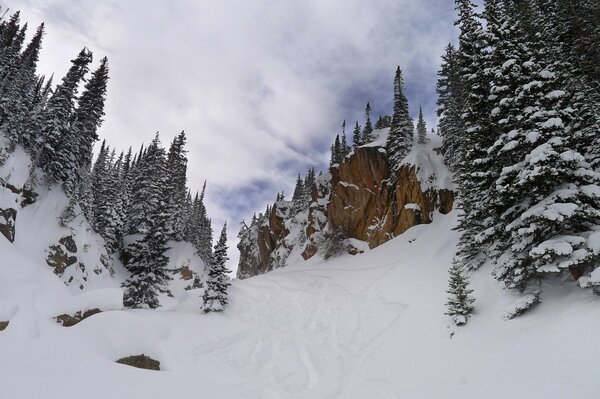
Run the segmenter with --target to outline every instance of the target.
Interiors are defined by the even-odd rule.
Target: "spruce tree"
[[[187,160],[185,146],[186,140],[185,133],[182,131],[179,135],[175,137],[170,147],[167,159],[167,170],[169,177],[169,185],[168,196],[165,200],[168,204],[170,216],[170,223],[173,234],[172,239],[180,241],[184,239],[185,235],[185,220],[187,189],[186,183],[187,181]]]
[[[404,94],[402,72],[398,65],[394,80],[394,110],[391,127],[386,145],[388,159],[390,164],[391,182],[395,182],[400,165],[403,159],[408,153],[412,147],[413,143],[414,128],[412,120],[409,115],[408,102]]]
[[[68,172],[62,178],[63,183],[66,193],[74,193],[81,180],[81,174],[91,166],[93,145],[98,139],[97,130],[101,125],[104,114],[104,105],[106,96],[108,77],[108,59],[105,57],[101,59],[99,67],[92,73],[91,77],[86,83],[82,94],[78,101],[78,106],[73,116],[70,128],[62,135],[57,152],[57,156],[63,163]]]
[[[358,121],[356,121],[355,126],[353,132],[353,144],[354,150],[363,144],[361,133],[361,129]]]
[[[442,56],[442,62],[440,70],[438,72],[437,90],[438,98],[437,103],[438,107],[437,114],[439,118],[439,133],[443,140],[444,156],[445,162],[448,166],[450,170],[455,171],[460,160],[461,142],[461,138],[464,133],[464,125],[461,117],[465,96],[463,95],[462,80],[457,61],[457,52],[453,45],[449,44],[446,48],[445,52]]]
[[[372,132],[373,132],[373,128],[371,122],[370,115],[371,111],[371,107],[369,102],[367,102],[365,109],[365,119],[366,117],[365,125],[362,132],[362,138],[361,140],[363,144],[367,144],[373,141]]]
[[[132,275],[122,284],[125,289],[124,302],[125,307],[140,308],[149,308],[153,309],[159,306],[158,295],[162,293],[170,294],[167,284],[171,277],[167,268],[169,259],[166,255],[168,248],[168,241],[171,234],[169,227],[169,208],[164,199],[168,197],[168,190],[166,164],[164,150],[161,145],[157,134],[154,140],[148,148],[144,158],[143,169],[140,173],[144,175],[145,188],[143,186],[144,199],[148,206],[144,209],[145,220],[137,230],[142,236],[129,247],[130,258],[125,266]]]
[[[79,147],[78,140],[74,140],[70,133],[72,116],[73,116],[76,92],[79,84],[88,70],[88,66],[92,59],[91,53],[85,47],[72,62],[71,67],[49,100],[43,116],[44,122],[41,131],[41,135],[38,139],[40,148],[36,164],[47,172],[51,182],[60,183],[66,180],[73,171],[72,163]],[[60,154],[71,154],[68,158]]]
[[[426,143],[427,130],[426,123],[423,116],[422,107],[419,107],[419,117],[417,125],[417,131],[418,143],[422,145]]]
[[[228,302],[227,291],[230,284],[228,274],[231,271],[226,268],[226,263],[229,259],[227,255],[228,246],[227,245],[227,232],[225,223],[214,249],[212,260],[209,265],[209,273],[205,291],[203,295],[203,303],[202,310],[206,313],[223,311]]]
[[[294,209],[296,213],[304,210],[305,200],[305,187],[300,175],[298,174],[296,183],[294,191],[292,198],[292,202]]]
[[[474,309],[474,303],[475,299],[471,296],[473,290],[469,288],[469,281],[465,273],[461,268],[458,262],[454,261],[449,271],[449,289],[446,291],[449,295],[446,304],[447,310],[446,315],[450,316],[453,323],[458,326],[465,324],[472,313]]]

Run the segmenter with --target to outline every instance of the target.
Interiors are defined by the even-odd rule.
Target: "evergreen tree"
[[[296,183],[292,199],[292,202],[295,212],[299,212],[304,209],[305,201],[305,187],[300,175],[298,174]]]
[[[375,125],[375,129],[382,129],[391,127],[392,118],[390,116],[386,115],[384,116],[379,116],[379,117]]]
[[[170,147],[167,159],[167,168],[169,176],[169,185],[168,196],[165,200],[168,204],[169,208],[171,229],[174,232],[172,238],[179,241],[183,240],[185,236],[185,221],[187,190],[186,181],[187,183],[187,161],[186,152],[184,148],[186,141],[185,133],[182,131],[179,135],[175,137]]]
[[[108,78],[108,59],[105,57],[101,59],[99,67],[92,73],[91,77],[85,84],[83,93],[79,99],[77,108],[73,116],[70,128],[65,131],[61,138],[57,155],[64,165],[68,172],[62,177],[66,193],[74,193],[81,180],[82,171],[86,170],[91,166],[93,145],[98,139],[97,130],[101,125],[104,114],[104,107]]]
[[[142,189],[147,206],[144,210],[145,219],[138,229],[142,237],[128,247],[131,257],[125,266],[132,275],[122,284],[125,289],[124,300],[124,306],[134,308],[149,308],[153,309],[159,307],[158,294],[163,293],[170,294],[167,285],[171,277],[167,268],[169,259],[166,255],[168,248],[168,241],[171,234],[169,227],[169,210],[168,205],[164,200],[168,195],[166,163],[165,155],[157,134],[154,140],[148,148],[141,166],[146,185]]]
[[[363,144],[367,144],[373,141],[373,139],[372,135],[373,129],[370,118],[371,109],[370,104],[371,103],[367,102],[365,110],[365,114],[366,120],[364,128],[362,132],[362,138],[361,140]]]
[[[444,154],[445,161],[451,171],[455,171],[459,160],[461,147],[460,142],[461,137],[464,133],[464,126],[461,116],[464,102],[464,98],[460,72],[456,61],[457,53],[453,45],[449,44],[446,48],[444,55],[442,55],[442,62],[441,67],[438,73],[437,91],[438,97],[437,103],[438,107],[437,114],[439,118],[439,133],[443,140]]]
[[[219,238],[214,248],[213,256],[209,266],[209,273],[206,290],[203,295],[203,305],[202,310],[206,313],[223,311],[228,302],[227,294],[227,290],[230,284],[228,274],[231,271],[226,268],[226,263],[229,259],[227,255],[228,246],[227,245],[227,237],[226,224],[225,222]]]
[[[79,84],[88,70],[88,66],[92,59],[91,53],[85,47],[72,62],[72,66],[52,95],[44,112],[44,124],[41,130],[41,135],[38,139],[40,148],[36,164],[47,172],[51,182],[64,182],[74,170],[72,164],[78,149],[78,140],[69,139],[76,92]],[[60,154],[70,154],[68,158]]]
[[[314,184],[316,177],[315,168],[310,168],[304,180],[303,190],[304,204],[304,209],[308,209],[312,199],[312,188]]]
[[[458,326],[465,324],[472,313],[474,309],[474,304],[475,299],[471,297],[473,290],[469,288],[469,281],[463,270],[459,266],[458,262],[454,261],[449,271],[449,289],[446,291],[449,295],[448,300],[446,303],[447,311],[445,314],[450,316],[454,324]]]
[[[336,138],[334,143],[331,147],[331,151],[330,166],[336,165],[341,163],[343,160],[343,150],[341,144],[339,135],[336,135]]]
[[[354,150],[363,144],[361,133],[361,129],[358,121],[356,121],[353,133],[353,144]]]
[[[346,124],[345,120],[344,119],[342,126],[342,134],[341,138],[340,149],[341,153],[340,156],[342,160],[351,152],[351,148],[350,147],[347,143],[347,137],[345,132]]]
[[[408,106],[408,102],[404,94],[402,73],[398,65],[394,80],[394,112],[391,127],[386,145],[388,158],[390,165],[391,176],[392,176],[391,182],[395,181],[402,160],[409,152],[413,144],[413,132],[414,128],[412,120],[409,115]]]
[[[457,162],[454,166],[456,183],[460,193],[460,207],[462,211],[458,228],[461,233],[458,252],[458,259],[470,268],[477,268],[485,261],[487,248],[483,248],[476,238],[486,229],[482,212],[485,207],[483,198],[490,198],[489,188],[493,185],[494,177],[488,166],[492,161],[487,152],[488,148],[495,142],[497,134],[494,128],[490,128],[489,118],[492,106],[490,100],[490,72],[489,37],[484,31],[475,11],[475,6],[471,0],[456,0],[456,8],[459,14],[459,18],[456,23],[460,27],[459,46],[456,56],[457,66],[463,78],[464,103],[460,105],[462,111],[460,115],[465,132],[459,136],[457,152]]]
[[[418,143],[422,145],[426,143],[427,139],[426,140],[427,132],[426,123],[423,116],[422,108],[420,106],[419,108],[419,117],[417,125],[417,131]]]

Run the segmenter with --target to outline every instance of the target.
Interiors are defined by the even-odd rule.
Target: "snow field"
[[[600,387],[593,366],[598,354],[596,331],[600,328],[600,310],[597,297],[569,282],[556,281],[544,285],[543,302],[527,314],[508,322],[503,319],[506,309],[520,296],[502,289],[486,269],[479,270],[471,277],[478,310],[465,327],[451,329],[444,308],[447,271],[456,242],[455,215],[435,215],[433,224],[414,227],[401,236],[363,255],[338,257],[326,263],[318,259],[293,264],[262,276],[232,282],[229,308],[222,314],[200,314],[200,290],[192,290],[164,301],[165,307],[158,311],[122,311],[118,305],[119,288],[94,289],[75,296],[45,267],[28,261],[8,242],[0,244],[5,259],[0,267],[0,315],[12,320],[5,332],[0,332],[0,376],[3,392],[10,398],[104,398],[108,397],[187,398],[199,395],[227,398],[561,398],[595,398]],[[55,314],[94,306],[109,311],[93,316],[72,327],[61,327],[51,319]],[[143,353],[160,360],[162,372],[140,370],[113,363],[119,357]]]

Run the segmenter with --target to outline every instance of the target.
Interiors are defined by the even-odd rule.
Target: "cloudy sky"
[[[188,136],[189,184],[195,191],[207,180],[207,207],[217,231],[226,219],[230,226],[232,268],[237,261],[236,236],[240,221],[263,209],[282,190],[291,195],[296,175],[314,165],[318,170],[325,168],[329,157],[328,149],[345,118],[350,126],[358,119],[362,124],[364,104],[370,100],[374,116],[391,113],[392,81],[396,66],[400,65],[405,74],[407,96],[414,117],[422,104],[430,126],[435,124],[435,77],[443,47],[455,38],[453,2],[448,0],[201,0],[6,0],[1,2],[8,8],[21,10],[23,20],[34,26],[45,21],[46,31],[39,71],[61,78],[69,66],[69,62],[84,45],[92,50],[95,57],[94,68],[101,56],[108,55],[111,70],[105,120],[99,135],[118,149],[138,148],[141,142],[149,142],[158,130],[165,145],[183,129]]]

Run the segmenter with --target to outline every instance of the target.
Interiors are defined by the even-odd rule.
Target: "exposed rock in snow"
[[[285,260],[299,248],[304,259],[309,259],[321,251],[326,258],[341,249],[354,254],[362,252],[364,247],[374,248],[416,225],[431,222],[435,211],[445,214],[453,209],[454,196],[451,175],[443,162],[443,157],[438,149],[439,143],[434,137],[427,145],[416,145],[403,161],[394,187],[389,184],[389,171],[384,148],[388,129],[377,130],[374,141],[356,149],[339,165],[332,166],[330,172],[319,177],[313,186],[311,202],[308,211],[293,215],[288,210],[292,203],[281,202],[274,203],[271,217],[245,232],[238,246],[241,252],[237,278],[246,278],[272,270],[283,265]]]

